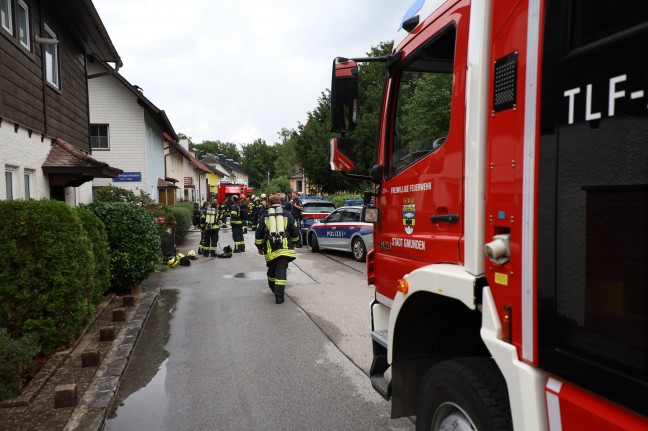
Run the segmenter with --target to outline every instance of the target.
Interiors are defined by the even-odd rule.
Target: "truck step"
[[[372,339],[384,347],[387,348],[388,344],[388,330],[381,330],[377,331],[372,331],[371,335]]]
[[[384,376],[372,375],[370,378],[373,387],[386,401],[390,400],[391,396],[391,381],[388,381]]]

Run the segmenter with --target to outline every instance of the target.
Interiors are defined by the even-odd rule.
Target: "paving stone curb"
[[[158,296],[159,289],[152,282],[150,288],[145,288],[134,292],[135,302],[133,307],[123,307],[123,297],[110,295],[98,306],[92,321],[70,349],[56,354],[50,359],[18,397],[0,403],[0,431],[42,430],[63,431],[90,431],[103,429],[104,423],[139,335]],[[57,385],[75,384],[79,400],[75,407],[54,408],[54,396]],[[100,361],[99,366],[91,367],[82,367],[81,355],[87,351],[99,352]],[[111,341],[100,341],[99,333],[100,327],[114,326],[115,339]],[[125,320],[113,322],[113,310],[125,308]],[[156,274],[152,274],[152,280],[157,279]]]

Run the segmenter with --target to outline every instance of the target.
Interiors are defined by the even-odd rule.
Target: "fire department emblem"
[[[411,198],[404,198],[403,203],[403,223],[405,232],[409,235],[413,234],[415,223],[416,215],[416,211],[415,207],[414,198],[410,197]]]

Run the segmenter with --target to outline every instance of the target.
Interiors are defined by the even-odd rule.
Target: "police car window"
[[[350,210],[346,210],[345,212],[344,210],[343,220],[341,221],[347,222],[351,222],[356,221],[355,214],[354,212]]]
[[[341,221],[343,215],[342,211],[335,211],[327,217],[327,222],[337,222]]]
[[[456,30],[453,25],[440,36],[414,54],[412,59],[402,68],[398,77],[398,91],[392,137],[392,147],[390,152],[389,175],[394,175],[442,146],[449,131],[451,106]]]

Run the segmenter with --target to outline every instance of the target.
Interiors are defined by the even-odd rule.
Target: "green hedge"
[[[37,334],[44,354],[49,354],[61,347],[71,344],[94,311],[92,286],[96,268],[89,239],[77,211],[62,202],[50,200],[36,201],[0,201],[0,236],[3,240],[3,257],[0,261],[0,326],[6,328],[12,337],[19,338],[28,333]]]
[[[33,376],[36,371],[34,358],[39,352],[40,348],[34,336],[28,335],[20,339],[14,339],[9,336],[8,331],[4,328],[0,328],[0,401],[14,397],[20,394],[23,387]]]
[[[157,269],[161,260],[161,241],[158,223],[152,215],[143,208],[126,202],[95,202],[88,206],[103,222],[106,228],[110,252],[110,273],[111,287],[118,292],[127,292],[147,278],[151,273]]]
[[[174,214],[176,222],[175,229],[176,227],[176,240],[177,242],[184,237],[189,230],[192,225],[192,221],[194,205],[189,202],[183,202],[173,205],[169,206],[168,209]]]
[[[95,266],[95,272],[92,278],[93,283],[92,288],[92,298],[94,304],[98,304],[104,297],[107,292],[110,288],[110,252],[106,230],[102,221],[90,210],[83,206],[76,209],[88,235],[92,253],[93,253]]]

